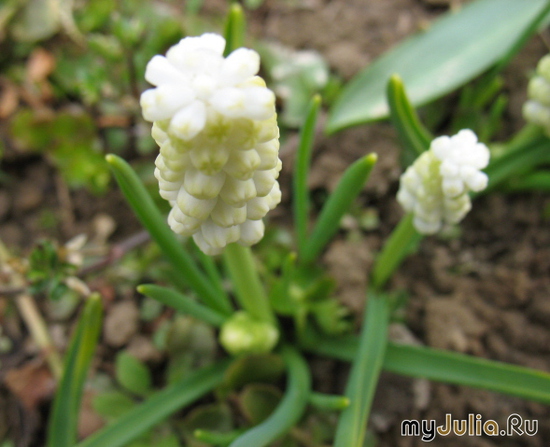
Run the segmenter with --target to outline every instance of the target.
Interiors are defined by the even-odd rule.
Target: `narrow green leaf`
[[[229,447],[263,447],[270,444],[276,439],[288,431],[292,426],[296,424],[303,414],[310,395],[311,381],[309,369],[307,364],[298,351],[289,346],[282,346],[281,353],[286,364],[288,373],[287,384],[287,388],[282,400],[273,413],[262,423],[256,426],[239,437]]]
[[[344,214],[346,213],[354,200],[364,187],[377,160],[377,156],[374,152],[351,164],[343,175],[333,193],[331,194],[323,208],[312,232],[311,237],[307,239],[303,251],[303,255],[302,259],[304,263],[310,263],[316,258],[339,228],[339,223]]]
[[[391,344],[388,349],[384,364],[384,369],[396,373],[416,377],[420,377],[443,382],[463,385],[486,389],[544,403],[550,405],[550,373],[530,369],[513,365],[431,348],[407,345]]]
[[[315,392],[310,393],[309,403],[313,406],[325,410],[336,410],[340,411],[348,407],[350,403],[350,399],[348,397],[340,395],[331,395]]]
[[[318,113],[321,105],[321,96],[315,95],[311,101],[305,122],[301,130],[300,137],[300,141],[296,155],[294,168],[293,185],[293,210],[298,250],[300,256],[303,252],[307,238],[307,229],[309,210],[309,193],[307,185],[309,174],[311,155]]]
[[[52,413],[49,423],[47,447],[73,447],[76,442],[78,417],[84,384],[92,357],[96,347],[101,328],[102,316],[102,304],[100,294],[92,294],[87,300],[66,356],[62,378],[55,396]]]
[[[381,252],[376,259],[371,275],[372,287],[377,290],[381,290],[387,281],[416,243],[421,240],[422,235],[417,232],[413,225],[413,214],[408,214],[403,217],[386,242]]]
[[[485,172],[489,178],[488,188],[479,194],[484,194],[492,190],[508,180],[519,175],[525,174],[537,166],[550,161],[550,139],[543,135],[534,135],[532,138],[522,142],[509,150],[502,156],[491,161]]]
[[[384,94],[386,84],[391,76],[397,73],[402,77],[413,106],[425,104],[454,90],[480,74],[507,56],[524,37],[526,31],[536,22],[548,2],[544,0],[519,1],[515,0],[479,0],[465,6],[457,13],[451,12],[432,24],[428,31],[412,37],[378,59],[351,81],[336,102],[329,116],[327,131],[331,133],[347,127],[385,118],[390,112]]]
[[[182,247],[181,243],[170,229],[139,178],[129,165],[120,157],[110,154],[106,158],[112,169],[118,183],[128,202],[141,222],[161,249],[164,255],[170,260],[174,267],[207,305],[225,315],[232,314],[232,307],[226,296],[220,295],[216,289],[198,268],[192,258]]]
[[[493,391],[539,402],[550,405],[550,373],[533,369],[505,363],[427,347],[397,344],[390,342],[387,347],[383,369],[394,373],[446,383],[469,386]],[[353,336],[345,337],[340,339],[310,333],[308,339],[302,340],[302,346],[307,350],[314,353],[329,356],[344,361],[352,361],[358,349],[359,339]]]
[[[359,447],[363,446],[367,422],[384,359],[388,337],[387,333],[390,315],[390,308],[387,296],[370,293],[368,297],[363,326],[359,341],[359,345],[353,363],[345,394],[350,400],[350,405],[341,412],[334,441],[334,447]]]
[[[224,56],[226,56],[236,49],[243,47],[246,28],[244,13],[240,4],[235,2],[231,4],[231,6],[226,21],[224,34],[226,42],[226,48],[225,46]]]
[[[151,390],[151,385],[152,381],[151,374],[147,367],[137,359],[126,352],[122,351],[117,355],[115,368],[116,378],[120,385],[130,392],[139,396],[146,396]]]
[[[398,133],[399,138],[405,150],[408,155],[407,159],[411,162],[425,151],[429,149],[433,137],[427,129],[421,123],[416,112],[412,106],[408,98],[401,78],[397,75],[392,75],[388,83],[387,90],[387,97],[390,110],[390,117],[392,122]]]
[[[225,360],[213,365],[196,371],[156,393],[139,405],[125,414],[114,423],[105,427],[79,443],[76,447],[121,447],[138,437],[162,421],[173,413],[195,401],[221,383],[229,361]]]
[[[180,312],[201,320],[216,327],[220,327],[226,319],[225,316],[217,312],[194,301],[188,297],[168,288],[154,285],[141,285],[136,288],[139,293],[150,297]]]
[[[550,170],[540,170],[542,171],[537,171],[513,180],[506,184],[505,189],[508,191],[541,191],[550,192]]]

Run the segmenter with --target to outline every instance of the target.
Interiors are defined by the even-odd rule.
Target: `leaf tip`
[[[371,166],[375,165],[378,159],[378,157],[377,153],[373,153],[375,152],[369,154],[364,157],[365,163],[370,166]]]

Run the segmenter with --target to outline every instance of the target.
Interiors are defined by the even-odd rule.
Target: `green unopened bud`
[[[223,324],[220,334],[220,341],[223,347],[232,355],[269,353],[275,346],[279,338],[279,330],[269,322],[261,321],[255,319],[245,312],[240,311],[236,313],[228,320]]]

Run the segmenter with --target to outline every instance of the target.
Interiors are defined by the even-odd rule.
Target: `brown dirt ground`
[[[405,339],[431,346],[550,371],[550,231],[547,218],[550,202],[548,194],[495,194],[477,199],[472,211],[464,221],[460,236],[452,239],[426,238],[415,255],[409,258],[392,281],[391,287],[408,291],[409,299],[406,311],[406,326],[396,325],[392,331],[397,339]],[[251,32],[257,37],[273,39],[291,47],[316,49],[324,55],[335,72],[347,80],[370,61],[447,9],[426,0],[307,0],[283,1],[267,0],[260,9],[252,13]],[[377,151],[380,161],[360,200],[364,206],[377,208],[382,226],[363,232],[360,243],[349,237],[351,232],[343,231],[325,253],[324,262],[339,282],[339,295],[344,303],[358,313],[363,306],[366,275],[376,252],[402,214],[394,199],[400,170],[398,163],[398,144],[393,130],[387,123],[352,128],[329,138],[319,135],[313,158],[310,188],[331,190],[347,165],[367,152]],[[455,418],[465,418],[468,413],[477,413],[503,424],[511,412],[539,421],[539,433],[534,437],[497,438],[437,438],[434,446],[527,446],[542,447],[550,445],[550,407],[481,390],[431,383],[383,374],[373,413],[371,427],[380,438],[380,446],[412,447],[423,444],[419,439],[400,436],[400,421],[404,419],[436,419],[440,424],[448,412]],[[63,241],[80,232],[90,231],[89,222],[100,213],[112,214],[118,225],[114,240],[132,233],[140,228],[117,192],[100,199],[78,192],[71,193],[68,210],[65,190],[56,179],[54,171],[39,158],[15,158],[6,162],[3,168],[17,179],[8,189],[0,191],[0,238],[16,250],[23,250],[41,236],[53,236]],[[528,73],[546,50],[539,39],[534,39],[507,70],[505,76],[510,98],[508,133],[522,124],[518,111],[523,100]],[[335,363],[316,360],[319,370],[315,373],[318,387],[325,390],[342,385],[346,371]],[[282,151],[286,163],[282,178],[283,190],[288,192],[289,168],[293,150],[290,142]],[[62,225],[56,228],[43,229],[45,209],[60,213]],[[285,201],[273,220],[285,222],[290,198],[287,193]],[[215,14],[224,6],[220,0],[205,3]],[[14,405],[11,397],[5,397],[0,407]]]

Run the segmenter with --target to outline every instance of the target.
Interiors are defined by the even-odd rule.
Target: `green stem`
[[[206,273],[219,294],[224,295],[228,301],[229,299],[227,293],[223,286],[223,279],[217,267],[213,257],[205,254],[196,244],[192,241],[193,248],[195,249],[195,254],[198,258],[203,268]]]
[[[387,333],[390,315],[390,307],[387,296],[369,293],[366,309],[363,328],[360,336],[359,347],[353,363],[345,394],[350,400],[350,405],[342,411],[338,424],[334,443],[334,447],[361,447],[365,436],[366,426],[379,377],[383,365],[387,342]]]
[[[276,439],[281,436],[297,423],[302,416],[310,396],[311,380],[309,368],[306,362],[297,350],[289,346],[284,345],[281,349],[281,353],[286,364],[288,373],[287,388],[284,396],[280,403],[272,414],[263,422],[245,433],[233,442],[229,447],[263,447],[271,443]]]
[[[381,290],[385,284],[412,248],[422,237],[416,230],[413,225],[413,214],[408,214],[403,217],[396,228],[393,230],[382,251],[377,258],[372,272],[371,285],[375,290]]]
[[[275,317],[269,303],[268,297],[259,277],[257,268],[254,261],[250,248],[234,243],[226,246],[223,254],[225,262],[231,277],[235,290],[236,297],[244,310],[256,319],[274,324],[276,323]]]
[[[112,169],[118,183],[128,202],[141,222],[161,249],[163,254],[170,260],[176,270],[198,294],[200,298],[210,307],[226,315],[230,315],[233,310],[227,297],[219,293],[201,271],[197,267],[193,259],[182,247],[180,242],[167,225],[164,218],[159,211],[137,175],[129,165],[120,157],[110,154],[106,158]]]

